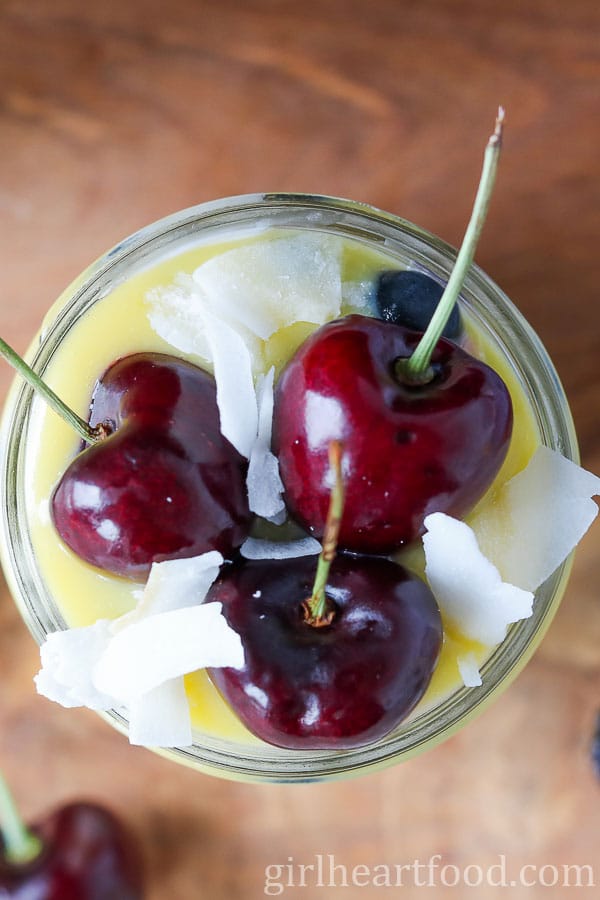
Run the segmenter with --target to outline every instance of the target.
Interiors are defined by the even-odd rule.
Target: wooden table
[[[516,302],[546,342],[570,397],[586,466],[600,473],[598,259],[598,14],[593,0],[506,0],[500,5],[487,0],[308,0],[304,2],[158,0],[80,4],[75,0],[4,0],[0,8],[0,208],[2,292],[0,334],[22,350],[54,297],[88,262],[125,234],[178,208],[215,197],[267,189],[317,192],[363,199],[417,222],[454,244],[460,242],[479,172],[481,151],[499,101],[507,106],[507,136],[499,183],[477,260]],[[139,835],[148,862],[151,900],[231,900],[263,897],[265,865],[289,862],[311,864],[320,853],[347,867],[422,862],[439,853],[443,864],[488,866],[504,854],[511,877],[524,865],[593,864],[598,885],[599,786],[589,762],[589,746],[600,698],[599,526],[581,544],[567,598],[541,649],[515,685],[486,713],[452,740],[413,762],[356,781],[319,786],[246,786],[214,780],[171,765],[128,744],[90,712],[65,711],[35,695],[31,684],[38,653],[3,587],[0,606],[0,759],[28,816],[82,793],[113,805]],[[314,885],[282,894],[308,900],[381,896],[374,886],[322,889]],[[513,888],[514,897],[563,897],[540,885]],[[422,896],[411,875],[401,896]],[[497,889],[483,885],[477,897],[497,897]],[[1,367],[0,389],[6,391],[11,375]],[[443,896],[464,897],[459,886]]]

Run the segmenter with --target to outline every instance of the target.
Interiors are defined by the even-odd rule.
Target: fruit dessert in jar
[[[362,205],[316,197],[266,195],[229,200],[184,211],[133,236],[88,270],[51,311],[29,356],[48,385],[85,419],[93,395],[91,421],[108,432],[85,453],[75,432],[19,383],[14,386],[5,419],[5,565],[13,592],[37,640],[69,627],[73,645],[48,640],[42,689],[65,704],[99,707],[138,743],[176,745],[165,754],[218,774],[259,780],[325,778],[392,762],[447,736],[497,691],[529,656],[556,608],[567,575],[562,560],[584,527],[579,523],[549,564],[546,531],[537,529],[563,494],[535,489],[551,473],[568,484],[568,506],[576,493],[594,493],[594,482],[580,487],[570,463],[535,453],[542,444],[576,461],[577,451],[568,409],[551,365],[535,336],[499,290],[476,268],[468,272],[450,328],[452,343],[432,356],[434,387],[405,385],[403,402],[375,374],[359,379],[347,398],[331,385],[334,374],[346,387],[361,340],[370,360],[409,358],[427,322],[409,320],[415,291],[421,313],[433,294],[433,307],[453,268],[454,254],[437,239],[396,218]],[[424,428],[391,420],[394,447],[416,468],[400,491],[430,498],[410,522],[395,494],[402,477],[382,451],[384,407],[407,405],[431,393]],[[318,623],[298,618],[303,603],[319,594],[313,582],[326,554],[319,542],[337,485],[347,495],[338,510],[337,558],[324,574],[325,607],[308,609]],[[434,379],[444,380],[452,356],[471,369],[447,401],[440,401]],[[501,397],[495,425],[486,406],[471,423],[464,407],[473,395]],[[357,693],[374,658],[385,663],[376,684],[368,684],[340,727],[344,700]],[[365,463],[357,478],[375,482],[387,512],[376,511],[370,492],[358,490],[353,472]],[[513,533],[515,517],[533,539],[524,565]],[[443,467],[451,443],[462,482],[456,490]],[[279,710],[273,734],[257,723],[274,704]],[[466,571],[444,577],[452,557],[464,558]],[[327,724],[325,736],[305,740],[320,715]],[[364,659],[356,654],[356,634],[367,635]],[[421,535],[430,543],[426,586]],[[398,328],[406,346],[384,347]],[[488,590],[492,602],[482,609],[473,595]],[[328,454],[341,439],[338,473]],[[374,696],[391,715],[368,712]],[[326,702],[319,691],[323,681],[336,682]],[[282,626],[284,611],[294,608],[295,624]],[[374,462],[351,461],[366,448]],[[358,414],[343,433],[348,409]],[[322,350],[328,365],[313,362]],[[411,377],[394,370],[396,382]]]

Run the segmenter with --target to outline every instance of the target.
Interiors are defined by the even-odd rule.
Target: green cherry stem
[[[95,443],[105,438],[108,434],[109,430],[106,425],[102,424],[92,427],[67,406],[22,358],[0,337],[0,354],[34,390],[38,392],[49,405],[88,443]]]
[[[331,442],[329,446],[329,461],[334,480],[324,532],[322,547],[318,560],[317,569],[311,597],[303,603],[305,621],[313,627],[322,627],[330,624],[334,616],[334,611],[329,606],[325,591],[331,565],[336,555],[339,532],[344,504],[344,496],[345,492],[342,474],[342,460],[343,446],[341,442],[336,440]]]
[[[30,862],[40,854],[43,846],[41,840],[27,829],[17,810],[14,800],[4,777],[0,774],[0,829],[3,840],[3,856],[9,863],[24,864]]]
[[[409,359],[397,361],[398,375],[406,382],[416,384],[428,383],[434,376],[430,366],[431,356],[446,324],[464,283],[467,273],[472,264],[475,251],[486,217],[494,185],[502,142],[504,115],[504,109],[499,106],[494,132],[489,139],[485,152],[482,172],[470,219],[462,243],[449,279],[438,306],[429,324],[418,345]]]

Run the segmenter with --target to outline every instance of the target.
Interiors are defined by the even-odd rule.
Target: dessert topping
[[[457,625],[460,631],[488,648],[503,640],[509,624],[529,616],[533,608],[533,593],[565,560],[579,542],[598,513],[598,507],[591,497],[600,494],[600,479],[551,449],[541,445],[536,451],[526,467],[498,490],[491,501],[471,517],[472,528],[439,512],[428,516],[424,523],[429,530],[423,539],[426,557],[426,575],[446,620]],[[475,654],[457,658],[459,671],[466,687],[481,684]]]
[[[102,620],[90,626],[50,634],[41,648],[42,669],[35,680],[39,692],[65,706],[85,705],[95,709],[128,708],[133,742],[157,746],[183,746],[192,742],[190,716],[182,675],[209,666],[240,667],[245,660],[239,637],[228,625],[221,613],[221,604],[202,602],[223,561],[219,553],[212,552],[199,557],[154,564],[144,592],[135,610],[112,622]]]
[[[415,269],[385,271],[378,277],[376,298],[376,309],[380,318],[419,332],[425,332],[438,306],[444,290],[443,285],[424,273]],[[454,304],[441,336],[456,340],[461,336],[462,324],[458,303]]]
[[[248,537],[240,549],[241,555],[247,559],[255,560],[266,559],[288,559],[320,554],[322,548],[321,544],[315,539],[310,536],[292,541],[271,541]]]
[[[205,298],[208,307],[220,316],[224,316],[244,326],[260,338],[266,340],[277,331],[299,321],[321,324],[339,315],[342,295],[341,270],[341,239],[318,232],[308,232],[234,248],[214,257],[195,270],[193,280]]]
[[[482,685],[482,679],[480,674],[478,661],[475,653],[467,653],[457,656],[457,662],[458,670],[463,682],[466,687],[477,687]]]
[[[426,533],[423,538],[426,558],[425,574],[445,619],[467,637],[489,646],[500,643],[505,637],[508,625],[531,615],[534,597],[532,593],[503,582],[498,571],[479,549],[475,535],[467,524],[442,513],[434,513],[425,518]]]
[[[472,525],[482,549],[498,568],[504,579],[528,590],[534,590],[550,576],[575,548],[598,514],[598,506],[591,498],[600,494],[600,478],[585,470],[556,451],[541,445],[524,469],[498,489],[492,501],[473,516]]]
[[[258,429],[257,436],[251,448],[247,478],[247,484],[250,509],[260,516],[278,522],[285,516],[285,504],[282,497],[283,488],[277,459],[271,450],[273,407],[274,366],[264,375],[259,376],[256,389],[258,409]]]

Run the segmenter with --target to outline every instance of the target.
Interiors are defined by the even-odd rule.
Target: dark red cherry
[[[76,554],[91,564],[119,575],[143,579],[153,562],[198,555],[214,548],[229,558],[246,538],[251,522],[245,479],[248,464],[221,433],[214,377],[190,363],[163,355],[144,353],[123,358],[111,366],[97,384],[92,399],[90,425],[108,421],[114,430],[109,437],[83,451],[74,459],[59,482],[52,499],[52,513],[58,533]]]
[[[9,862],[2,852],[0,841],[0,897],[15,900],[141,900],[144,895],[141,863],[137,849],[127,831],[111,812],[94,804],[79,802],[63,807],[30,830],[42,840],[42,850],[32,861],[25,863]]]
[[[247,727],[262,740],[281,747],[300,749],[350,748],[362,746],[386,735],[407,715],[424,693],[436,664],[442,641],[442,628],[439,610],[427,585],[391,560],[338,556],[332,564],[324,591],[333,613],[331,624],[316,627],[306,621],[302,603],[311,596],[316,566],[315,557],[281,560],[245,561],[232,566],[211,588],[207,600],[221,602],[226,620],[241,637],[245,655],[244,669],[211,669],[211,678]]]
[[[315,535],[322,535],[329,502],[328,445],[334,438],[342,441],[344,448],[343,471],[346,492],[345,509],[339,537],[339,547],[359,552],[388,553],[422,534],[424,517],[437,510],[461,518],[488,489],[506,456],[512,429],[512,407],[508,390],[496,372],[449,341],[440,339],[430,360],[434,377],[425,385],[408,384],[397,372],[396,360],[409,358],[421,336],[394,324],[363,316],[349,316],[321,327],[303,344],[285,368],[276,387],[273,435],[287,504],[293,516]]]

